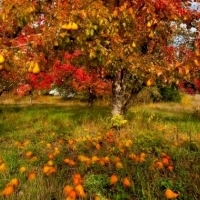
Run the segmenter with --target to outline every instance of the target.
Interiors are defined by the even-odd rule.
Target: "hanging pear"
[[[34,67],[32,71],[32,73],[36,74],[40,73],[40,68],[38,63],[36,62],[35,61]]]
[[[77,30],[78,29],[78,25],[77,24],[73,22],[71,25],[71,29],[73,30]]]
[[[5,59],[3,55],[1,53],[0,56],[0,64],[3,64],[5,61]]]
[[[34,61],[31,61],[28,69],[28,72],[32,72],[34,67],[35,63]]]

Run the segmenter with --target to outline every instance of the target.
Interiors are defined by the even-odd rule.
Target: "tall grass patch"
[[[43,105],[23,106],[20,105],[0,106],[0,193],[2,198],[4,198],[3,192],[11,180],[16,178],[20,182],[18,186],[14,188],[14,192],[6,199],[13,199],[29,200],[33,199],[58,200],[67,199],[69,197],[64,188],[67,186],[72,188],[76,193],[76,199],[95,199],[126,200],[135,199],[162,200],[166,199],[165,192],[167,188],[174,192],[178,192],[179,199],[195,200],[200,199],[200,194],[197,185],[200,185],[200,168],[198,163],[200,162],[200,131],[200,119],[193,115],[192,111],[182,109],[176,104],[154,104],[135,106],[127,113],[126,118],[129,121],[124,126],[117,130],[112,128],[110,110],[107,106],[98,105],[90,109],[81,105],[70,104],[70,106]],[[78,173],[79,179],[79,192],[74,178]],[[117,182],[110,183],[112,175],[117,175]],[[131,181],[125,185],[124,179]],[[80,187],[83,191],[80,194]]]

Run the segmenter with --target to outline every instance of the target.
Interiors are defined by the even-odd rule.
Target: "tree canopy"
[[[113,115],[118,114],[124,114],[130,105],[135,95],[145,86],[150,86],[158,84],[166,85],[167,84],[176,83],[180,80],[191,80],[198,78],[200,66],[200,40],[199,23],[200,11],[191,9],[192,1],[188,0],[114,0],[110,1],[102,0],[26,0],[2,0],[0,15],[0,75],[2,80],[10,80],[8,77],[16,81],[11,81],[13,88],[19,84],[32,83],[34,80],[35,88],[40,88],[49,87],[53,84],[64,84],[72,86],[77,89],[85,89],[92,88],[98,93],[104,91],[112,85],[113,107]],[[181,40],[181,44],[177,45],[175,41],[180,34],[185,38]],[[2,82],[8,85],[7,81]]]

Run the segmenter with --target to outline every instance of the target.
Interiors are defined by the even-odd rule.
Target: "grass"
[[[178,199],[183,200],[195,200],[200,199],[200,193],[199,189],[200,181],[200,118],[194,114],[192,110],[183,109],[180,105],[174,104],[157,104],[134,106],[127,114],[128,123],[118,131],[114,130],[110,130],[111,124],[110,108],[106,106],[98,105],[91,109],[84,106],[84,104],[77,104],[69,103],[69,106],[57,105],[43,105],[37,104],[32,106],[16,105],[0,105],[0,191],[4,190],[6,186],[12,179],[17,178],[20,182],[11,195],[7,197],[0,196],[0,199],[19,200],[56,200],[69,199],[62,191],[67,184],[75,189],[73,175],[79,173],[84,182],[82,184],[87,197],[78,197],[75,199],[94,199],[97,195],[100,199],[121,200],[165,200],[164,192],[167,188],[180,193]],[[165,165],[159,169],[156,163],[159,162],[163,163],[164,156],[170,161],[169,165]],[[110,185],[110,178],[114,173],[119,179],[117,183]],[[48,174],[44,172],[44,166],[51,166],[54,168],[54,172]],[[129,178],[131,183],[130,187],[125,187],[122,182],[125,177]],[[64,162],[65,159],[74,160],[74,165]],[[31,172],[37,175],[35,179],[29,180]],[[20,171],[20,167],[25,167],[26,171]],[[28,156],[27,152],[33,154]]]

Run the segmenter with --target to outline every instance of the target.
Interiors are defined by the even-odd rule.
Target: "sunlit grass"
[[[12,195],[7,198],[14,200],[18,199],[23,200],[41,199],[50,200],[60,200],[68,198],[63,193],[63,189],[67,184],[75,188],[72,178],[75,173],[80,173],[83,179],[83,186],[87,197],[80,197],[76,199],[94,199],[98,195],[100,199],[121,200],[134,200],[138,199],[153,200],[165,200],[164,193],[165,189],[169,188],[180,193],[179,199],[188,200],[195,200],[200,199],[200,193],[197,186],[200,185],[200,118],[197,117],[192,110],[185,109],[176,104],[158,104],[134,106],[127,114],[128,123],[119,130],[114,130],[110,131],[111,125],[111,118],[109,106],[97,105],[90,109],[83,104],[75,104],[70,102],[68,106],[42,105],[25,106],[19,105],[4,105],[0,106],[0,157],[2,158],[0,162],[0,191],[4,190],[9,181],[16,177],[21,182]],[[158,169],[155,164],[162,161],[162,157],[163,153],[170,157],[170,165],[172,169],[168,169],[168,166]],[[49,175],[45,174],[43,170],[44,166],[48,166],[49,162],[55,168],[55,172]],[[109,179],[112,174],[116,174],[119,178],[118,182],[114,185],[109,185]],[[126,188],[122,185],[122,179],[128,176],[131,181],[131,186]],[[36,179],[29,180],[30,173],[36,173]],[[75,164],[69,164],[64,162],[65,159],[73,160]],[[21,166],[27,170],[20,172]],[[5,169],[1,168],[2,163],[5,165]],[[145,154],[144,160],[140,155]],[[32,153],[29,157],[27,152]]]

